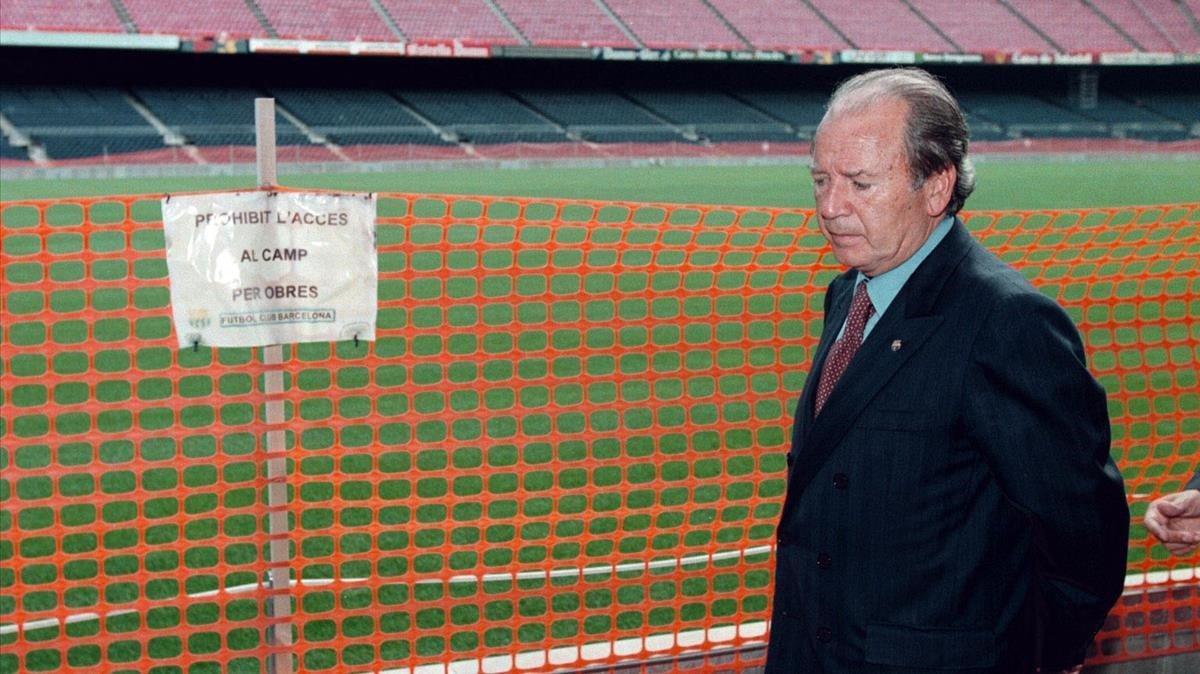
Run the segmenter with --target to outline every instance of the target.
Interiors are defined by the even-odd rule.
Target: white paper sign
[[[378,266],[375,247],[375,198],[373,194],[334,194],[251,191],[164,197],[162,207],[174,324],[180,346],[259,346],[310,341],[375,340]]]

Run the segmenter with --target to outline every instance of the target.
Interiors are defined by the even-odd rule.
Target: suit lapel
[[[798,431],[793,448],[794,462],[788,488],[789,495],[802,493],[813,477],[827,461],[867,405],[941,324],[944,319],[935,313],[936,303],[946,281],[973,244],[973,238],[957,220],[947,236],[915,271],[887,311],[872,329],[836,386],[819,417],[812,418],[810,397],[832,338],[826,339],[830,331],[835,337],[846,307],[838,314],[831,313],[820,348],[814,361],[797,416],[797,424],[803,414],[806,422]],[[849,293],[842,292],[838,298],[844,305]],[[894,340],[900,340],[902,346],[896,350],[891,349]]]

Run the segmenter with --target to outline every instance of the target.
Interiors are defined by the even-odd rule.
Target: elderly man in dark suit
[[[848,268],[826,291],[824,331],[796,412],[787,493],[778,528],[774,604],[766,668],[768,673],[1018,673],[1073,670],[1124,586],[1129,516],[1121,477],[1109,455],[1110,435],[1104,391],[1088,372],[1080,336],[1064,311],[976,242],[956,217],[975,181],[966,155],[968,132],[960,107],[938,81],[919,69],[891,69],[859,75],[838,87],[814,139],[812,172],[818,223],[836,258]]]

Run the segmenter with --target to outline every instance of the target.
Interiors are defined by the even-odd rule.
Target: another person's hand
[[[1200,543],[1200,490],[1191,489],[1164,496],[1150,503],[1144,518],[1145,527],[1172,553],[1178,555],[1185,555],[1195,550]]]

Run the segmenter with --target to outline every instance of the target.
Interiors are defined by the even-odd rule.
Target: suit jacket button
[[[836,473],[833,477],[833,483],[834,487],[840,490],[844,490],[848,488],[849,482],[848,476],[843,473]]]
[[[824,643],[832,642],[833,636],[832,630],[826,627],[821,627],[816,630],[816,637],[819,642]]]
[[[818,568],[823,569],[827,569],[831,567],[832,563],[832,557],[827,553],[823,552],[818,554],[817,559],[817,564]]]

